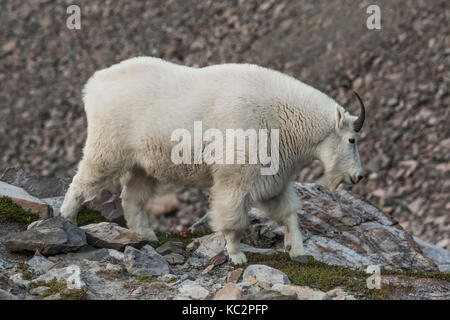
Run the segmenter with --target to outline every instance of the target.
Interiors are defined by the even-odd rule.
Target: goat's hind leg
[[[153,244],[157,244],[158,242],[156,235],[150,225],[149,214],[146,209],[146,205],[155,190],[156,180],[146,174],[146,172],[140,169],[134,169],[126,173],[126,174],[123,178],[123,187],[121,196],[124,213],[128,228],[138,233],[148,240]]]
[[[78,171],[74,177],[65,196],[61,209],[61,216],[66,219],[76,224],[76,220],[79,209],[84,202],[93,198],[100,193],[110,180],[113,174],[113,173],[107,170],[103,166],[99,166],[83,157],[78,167]]]
[[[291,259],[306,263],[306,259],[302,236],[298,224],[298,218],[297,213],[301,211],[301,203],[293,187],[289,185],[281,194],[274,198],[264,201],[258,201],[257,205],[265,212],[267,216],[274,220],[277,224],[285,226],[286,230],[285,231],[284,243],[286,250],[288,250]]]

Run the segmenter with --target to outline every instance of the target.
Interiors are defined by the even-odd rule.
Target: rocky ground
[[[86,124],[81,101],[81,88],[94,71],[133,56],[152,55],[191,66],[199,66],[227,62],[242,62],[255,63],[288,73],[324,91],[352,111],[356,110],[350,89],[357,90],[367,105],[367,119],[360,144],[360,151],[368,179],[353,189],[353,193],[377,206],[400,222],[403,227],[425,240],[444,248],[450,249],[450,170],[449,57],[450,37],[448,32],[449,8],[446,0],[375,1],[381,7],[382,29],[371,31],[366,28],[366,7],[373,2],[311,0],[305,1],[171,1],[78,1],[82,11],[82,29],[78,31],[66,29],[66,9],[71,1],[0,1],[0,18],[3,26],[0,31],[0,170],[16,165],[34,174],[72,176],[86,136]],[[184,219],[183,224],[161,224],[161,229],[174,230],[191,224],[195,218],[205,212],[206,204],[203,193],[178,189],[178,201],[172,196],[165,197],[172,216]],[[299,174],[300,181],[311,182],[321,179],[321,168],[315,165]],[[174,205],[192,194],[194,198],[181,201],[181,208]]]
[[[65,179],[42,178],[43,183],[61,187],[37,197],[40,178],[26,175],[21,171],[10,170],[1,178],[0,191],[9,197],[0,197],[0,299],[248,299],[348,300],[361,299],[450,299],[450,252],[413,236],[402,228],[396,221],[373,206],[359,200],[343,189],[331,194],[318,184],[296,184],[295,188],[304,205],[304,212],[299,213],[299,222],[303,235],[307,257],[305,261],[291,261],[283,246],[284,229],[268,219],[257,209],[250,209],[250,226],[243,239],[241,247],[249,260],[245,265],[235,266],[230,263],[225,248],[225,239],[221,233],[211,233],[207,216],[191,227],[191,232],[176,235],[159,233],[158,243],[152,242],[121,226],[123,222],[117,216],[118,208],[111,204],[118,199],[109,194],[107,201],[93,200],[80,213],[77,226],[58,216],[65,189]],[[380,277],[369,273],[368,267],[381,270]],[[42,220],[42,213],[49,213],[52,217]]]

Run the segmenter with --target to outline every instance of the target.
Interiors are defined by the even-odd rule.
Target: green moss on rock
[[[49,288],[38,298],[42,299],[59,293],[59,300],[85,300],[87,297],[87,293],[84,288],[80,289],[71,289],[67,288],[67,284],[64,282],[60,282],[55,278],[49,281],[41,281],[43,280],[32,282],[30,285],[30,289],[43,286]]]
[[[0,197],[0,214],[4,219],[17,222],[22,228],[26,228],[29,224],[40,219],[40,215],[25,210],[18,205],[13,202],[9,197]]]
[[[397,287],[382,283],[381,289],[368,289],[366,280],[370,275],[361,270],[343,266],[328,265],[322,262],[314,260],[310,255],[307,263],[301,263],[292,261],[287,253],[276,253],[271,255],[251,253],[247,254],[248,264],[264,264],[282,271],[286,274],[294,285],[306,286],[318,289],[325,292],[335,288],[339,287],[361,299],[388,299],[393,292],[397,290],[412,290],[412,288]],[[381,275],[398,275],[419,278],[429,278],[449,281],[450,273],[417,271],[398,271],[381,269]]]
[[[77,222],[78,226],[82,226],[95,223],[107,222],[107,219],[101,215],[101,213],[95,210],[90,209],[83,206],[80,210],[77,217]]]

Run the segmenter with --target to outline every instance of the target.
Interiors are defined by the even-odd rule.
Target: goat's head
[[[318,146],[319,156],[325,170],[325,178],[330,191],[333,192],[342,182],[350,184],[357,184],[363,177],[363,171],[360,160],[359,152],[357,146],[360,131],[363,125],[365,118],[365,107],[359,95],[355,92],[355,94],[360,104],[361,111],[358,117],[353,116],[344,111],[343,107],[337,106],[335,117],[335,130]]]

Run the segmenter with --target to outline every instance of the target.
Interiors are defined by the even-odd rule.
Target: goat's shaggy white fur
[[[89,80],[84,89],[84,101],[88,124],[88,134],[83,156],[77,172],[67,193],[61,210],[64,217],[74,221],[81,203],[120,180],[123,187],[121,198],[128,226],[152,240],[156,239],[145,211],[145,205],[158,182],[172,182],[178,184],[211,188],[211,204],[210,215],[214,229],[224,232],[227,242],[227,249],[233,263],[244,263],[246,259],[239,246],[240,237],[247,225],[247,212],[250,205],[258,206],[279,224],[286,226],[285,245],[292,257],[302,256],[304,251],[296,213],[302,208],[290,182],[298,171],[314,159],[318,159],[323,163],[330,188],[334,189],[343,181],[357,181],[362,172],[356,145],[347,142],[358,137],[352,128],[355,117],[348,115],[334,100],[317,90],[287,75],[255,65],[241,64],[227,64],[198,68],[190,68],[150,57],[139,57],[124,61],[109,68],[96,72]],[[176,143],[171,140],[171,134],[175,129],[184,128],[192,132],[194,121],[202,121],[203,129],[216,128],[223,132],[227,129],[280,129],[280,168],[276,175],[260,175],[260,165],[247,164],[175,165],[171,160],[171,150]]]

